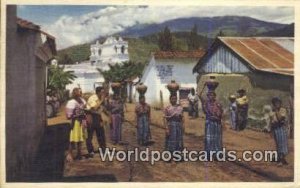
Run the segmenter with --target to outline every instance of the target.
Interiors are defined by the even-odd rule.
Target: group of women
[[[222,130],[224,125],[223,120],[223,109],[221,104],[216,99],[216,93],[212,90],[208,90],[205,97],[202,90],[199,95],[205,117],[205,150],[209,153],[212,151],[220,151],[223,149],[222,138]],[[76,158],[80,159],[81,155],[81,144],[85,138],[86,131],[93,122],[90,122],[88,115],[89,111],[86,113],[86,103],[81,94],[80,89],[76,88],[73,91],[73,98],[67,103],[66,110],[68,119],[71,119],[70,146],[69,153],[69,157],[72,158],[72,144],[77,143],[78,152]],[[184,150],[183,137],[185,126],[182,106],[177,103],[177,94],[173,92],[170,95],[170,105],[166,106],[163,112],[164,123],[166,132],[165,141],[165,149],[171,152]],[[279,157],[278,162],[282,164],[287,164],[287,163],[284,157],[288,152],[287,141],[287,136],[285,130],[287,114],[285,108],[282,107],[280,98],[272,98],[273,109],[271,113],[270,112],[271,130],[274,137]],[[98,101],[95,109],[96,111],[100,108],[105,108],[110,113],[110,137],[113,144],[118,144],[122,139],[122,125],[124,117],[123,104],[118,92],[113,94],[112,98],[104,100],[103,94],[97,94],[97,90],[96,93],[99,101]],[[140,146],[149,143],[151,136],[150,126],[151,122],[151,110],[150,105],[146,103],[144,95],[140,95],[139,100],[135,107],[137,134],[137,141]],[[246,121],[241,118],[242,124]],[[100,125],[102,122],[101,117],[100,119]]]

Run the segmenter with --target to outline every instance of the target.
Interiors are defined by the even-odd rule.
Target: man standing
[[[99,148],[101,148],[102,152],[104,152],[106,147],[105,132],[101,115],[101,113],[105,107],[105,100],[104,102],[105,96],[105,91],[103,87],[97,87],[96,90],[96,94],[92,95],[88,100],[87,104],[87,108],[89,112],[90,119],[88,127],[87,126],[88,137],[86,141],[87,148],[89,153],[89,157],[93,157],[94,153],[94,149],[92,144],[92,140],[94,131],[96,132],[97,140],[98,140]]]

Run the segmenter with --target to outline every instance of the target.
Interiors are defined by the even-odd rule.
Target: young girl
[[[230,113],[231,127],[233,130],[237,130],[237,110],[236,97],[235,95],[231,95],[229,98],[230,103],[229,107]]]

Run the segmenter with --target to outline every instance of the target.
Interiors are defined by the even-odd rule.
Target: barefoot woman
[[[86,138],[87,133],[86,132],[86,116],[84,110],[86,103],[86,101],[81,97],[81,93],[79,88],[74,88],[72,93],[73,99],[69,100],[66,106],[66,115],[69,120],[71,120],[71,121],[70,142],[68,155],[67,158],[68,162],[73,160],[72,151],[72,145],[74,146],[76,143],[77,147],[77,155],[75,159],[81,159],[81,149],[82,143]]]
[[[177,103],[177,98],[176,94],[171,94],[170,99],[170,101],[171,105],[167,106],[164,111],[164,115],[166,128],[166,143],[165,148],[166,150],[171,152],[178,151],[182,151],[183,149],[183,137],[184,127],[183,108],[178,104]]]

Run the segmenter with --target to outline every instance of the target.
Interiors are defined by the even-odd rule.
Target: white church
[[[114,37],[108,37],[103,44],[100,44],[98,40],[95,44],[91,45],[90,52],[91,50],[90,61],[92,65],[101,65],[105,71],[106,70],[108,69],[108,64],[109,64],[113,65],[117,63],[121,63],[129,60],[128,51],[128,42],[123,40],[122,37],[118,37],[118,39]]]
[[[128,42],[123,40],[121,36],[117,38],[112,36],[107,38],[103,44],[100,44],[98,40],[95,44],[90,45],[90,60],[88,61],[77,63],[73,65],[66,65],[65,68],[66,71],[74,71],[74,73],[77,77],[72,84],[67,85],[66,88],[71,91],[76,87],[80,87],[84,93],[89,92],[94,92],[95,87],[100,85],[104,83],[104,79],[97,69],[98,68],[105,70],[109,70],[108,64],[114,65],[118,63],[123,63],[121,62],[129,61],[128,46]]]

